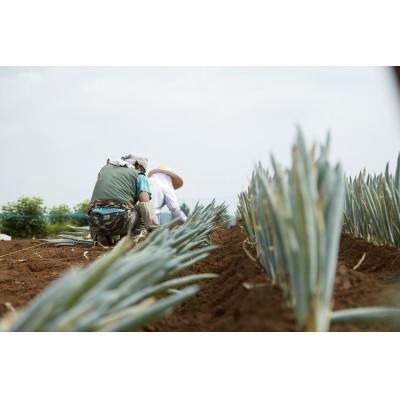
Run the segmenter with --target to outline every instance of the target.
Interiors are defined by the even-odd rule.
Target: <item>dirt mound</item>
[[[0,317],[7,312],[7,303],[16,308],[22,307],[28,303],[51,282],[72,266],[81,265],[85,265],[96,258],[105,251],[98,248],[93,249],[79,246],[69,247],[56,247],[43,244],[36,240],[14,240],[6,242],[0,242]],[[88,251],[86,259],[82,253]],[[4,257],[4,255],[9,253],[13,253]]]
[[[342,235],[338,265],[337,280],[343,284],[337,284],[337,291],[336,308],[379,305],[394,305],[399,306],[399,299],[396,294],[400,288],[400,250],[382,246],[376,246],[363,240],[353,238],[348,235]],[[350,280],[350,284],[345,282]]]
[[[384,246],[377,246],[367,242],[365,240],[353,238],[349,235],[343,235],[342,238],[339,259],[349,267],[353,267],[358,263],[365,252],[365,257],[362,263],[356,270],[360,272],[367,272],[380,281],[388,283],[400,283],[400,250]]]
[[[273,286],[259,265],[248,257],[243,250],[244,235],[237,226],[227,230],[216,231],[212,236],[212,241],[219,246],[208,258],[191,269],[190,272],[210,272],[217,273],[219,277],[202,285],[202,289],[193,297],[180,306],[168,317],[151,326],[148,330],[159,331],[289,331],[294,330],[294,324],[293,313],[285,307],[283,296],[279,288]]]
[[[341,239],[334,296],[334,309],[337,310],[356,307],[383,306],[400,306],[400,298],[398,294],[400,287],[400,251],[386,246],[376,246],[361,239],[357,239],[345,234]],[[373,331],[398,329],[399,327],[376,325],[362,326],[339,325],[333,326],[333,330],[364,330]]]

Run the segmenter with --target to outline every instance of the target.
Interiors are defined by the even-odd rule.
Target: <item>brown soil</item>
[[[212,235],[212,241],[219,246],[207,259],[194,267],[190,272],[212,272],[220,275],[215,279],[202,284],[202,288],[194,297],[178,307],[172,314],[150,327],[150,330],[164,331],[294,331],[294,324],[293,313],[285,305],[282,293],[280,289],[272,285],[260,265],[249,258],[243,250],[244,235],[238,227],[234,227],[228,230],[220,230]]]
[[[260,265],[249,258],[243,249],[244,235],[238,226],[228,230],[220,229],[212,235],[213,242],[219,246],[209,257],[186,272],[213,272],[219,274],[218,278],[201,284],[201,289],[195,296],[176,308],[172,314],[146,329],[152,331],[295,331],[293,312],[286,307],[281,290],[272,285]],[[398,305],[395,294],[400,285],[400,250],[376,246],[346,235],[342,237],[334,295],[334,309],[379,305]],[[0,242],[0,316],[6,312],[6,303],[10,303],[13,307],[17,308],[25,305],[54,279],[73,265],[86,265],[89,261],[82,254],[88,249],[88,256],[91,261],[104,252],[101,248],[92,249],[85,247],[54,247],[46,245],[26,250],[4,257],[1,255],[41,243],[37,241],[18,240],[9,242]],[[388,330],[390,327],[378,326],[336,325],[331,328],[336,331],[379,330]],[[365,252],[366,256],[360,267],[356,271],[352,270]],[[249,249],[250,253],[254,256],[254,251]]]
[[[400,306],[400,262],[400,250],[384,246],[377,246],[360,239],[353,238],[349,235],[343,235],[341,241],[334,296],[334,309],[337,310],[356,307],[381,306]],[[391,330],[398,330],[399,327],[377,325],[363,326],[338,325],[333,327],[333,330],[366,330],[370,331]],[[356,270],[353,270],[365,254],[365,258]]]
[[[85,265],[96,258],[105,251],[100,248],[93,249],[79,246],[69,247],[57,247],[46,245],[41,245],[41,242],[36,240],[12,240],[12,241],[0,241],[0,317],[7,312],[7,302],[14,308],[18,308],[27,304],[52,281],[72,266],[81,265]],[[1,256],[19,250],[21,250],[13,254],[3,257]],[[89,259],[85,259],[83,252],[88,251],[86,255]],[[39,247],[29,248],[33,246]]]

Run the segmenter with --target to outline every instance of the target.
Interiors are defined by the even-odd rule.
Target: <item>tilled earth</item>
[[[253,249],[246,249],[250,256],[243,249],[245,238],[240,228],[236,226],[230,229],[220,229],[212,235],[212,241],[219,246],[209,257],[185,273],[212,272],[220,275],[216,279],[201,283],[201,289],[195,296],[176,308],[174,312],[162,320],[146,328],[151,331],[296,331],[293,312],[287,308],[281,290],[271,284],[260,265],[252,259],[255,255]],[[78,265],[86,265],[100,255],[104,253],[104,249],[79,246],[72,247],[52,247],[33,240],[15,240],[8,242],[0,242],[0,317],[11,307],[19,308],[25,305],[51,282],[72,266]],[[372,245],[362,240],[343,235],[341,242],[334,296],[334,309],[382,305],[394,305],[399,303],[398,291],[400,284],[400,250]],[[389,330],[393,328],[381,325],[334,325],[332,331],[372,331]],[[353,269],[364,255],[364,260],[357,269]]]
[[[42,245],[40,241],[36,240],[12,240],[12,241],[0,241],[0,316],[6,313],[10,306],[16,309],[22,307],[28,303],[53,280],[57,278],[64,272],[74,266],[81,265],[85,265],[97,258],[100,254],[104,253],[104,249],[98,247],[93,249],[81,246],[68,247],[70,246],[60,247]]]

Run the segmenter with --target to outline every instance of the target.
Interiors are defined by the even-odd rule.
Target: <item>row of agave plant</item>
[[[325,145],[320,146],[318,157],[316,146],[307,151],[303,135],[299,133],[292,151],[292,164],[290,168],[285,169],[271,156],[272,168],[271,172],[259,164],[255,167],[248,190],[239,195],[238,219],[241,221],[249,242],[255,245],[259,261],[273,282],[281,287],[289,305],[293,308],[297,324],[299,330],[320,331],[328,331],[331,323],[379,320],[393,318],[400,318],[400,310],[386,307],[362,308],[332,312],[332,299],[340,237],[342,229],[346,182],[344,173],[340,164],[333,165],[328,161],[329,145],[329,135]]]
[[[385,173],[371,175],[367,174],[365,170],[354,178],[348,178],[346,185],[346,193],[344,213],[344,231],[356,237],[359,237],[379,245],[386,245],[400,249],[400,155],[398,156],[395,175],[389,172],[389,162],[386,166]]]
[[[186,223],[174,229],[172,223],[154,231],[144,242],[136,243],[129,237],[122,239],[114,249],[85,268],[76,267],[57,280],[32,301],[28,307],[15,315],[10,314],[0,322],[0,330],[21,331],[118,331],[137,330],[161,318],[173,309],[176,305],[193,295],[198,289],[193,283],[206,279],[214,278],[216,274],[195,274],[177,277],[176,274],[207,256],[214,248],[207,240],[209,234],[214,231],[219,224],[225,225],[229,220],[225,204],[217,205],[213,202],[206,207],[198,205],[189,217]]]
[[[63,231],[57,234],[58,238],[44,239],[39,240],[45,244],[49,244],[57,246],[74,246],[78,244],[91,245],[95,244],[90,235],[90,228],[87,226],[79,227],[77,226],[67,225],[68,231]]]

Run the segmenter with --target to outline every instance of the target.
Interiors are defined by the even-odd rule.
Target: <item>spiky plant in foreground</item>
[[[200,274],[174,278],[175,274],[206,257],[214,246],[198,247],[215,228],[217,223],[224,220],[226,212],[226,206],[216,206],[214,202],[206,207],[197,206],[195,215],[177,229],[171,230],[166,226],[157,230],[149,236],[147,240],[133,248],[133,241],[128,238],[124,239],[110,252],[85,268],[76,268],[57,280],[43,292],[14,320],[2,320],[2,328],[14,331],[121,331],[138,329],[162,317],[176,305],[194,294],[198,287],[190,285],[199,280],[214,278],[216,274]],[[174,290],[189,285],[182,290]]]
[[[385,174],[377,174],[373,175],[367,174],[365,170],[356,177],[348,179],[346,187],[346,199],[344,213],[344,231],[356,237],[359,237],[376,244],[400,248],[400,156],[399,154],[395,175],[392,175],[389,171],[389,162],[386,166]]]
[[[259,165],[255,168],[248,192],[242,194],[239,198],[240,205],[239,212],[242,216],[245,232],[250,232],[249,238],[255,238],[258,258],[273,282],[281,286],[290,306],[294,309],[298,329],[324,331],[328,330],[331,320],[335,321],[352,320],[359,314],[359,320],[376,319],[381,311],[374,308],[351,310],[351,312],[342,312],[337,319],[331,309],[331,305],[339,243],[342,225],[345,181],[341,165],[332,166],[328,161],[329,141],[320,148],[320,154],[317,160],[315,146],[308,152],[303,138],[300,133],[292,150],[292,165],[290,169],[285,170],[272,158],[272,176]],[[399,311],[384,308],[387,316],[395,314]]]

